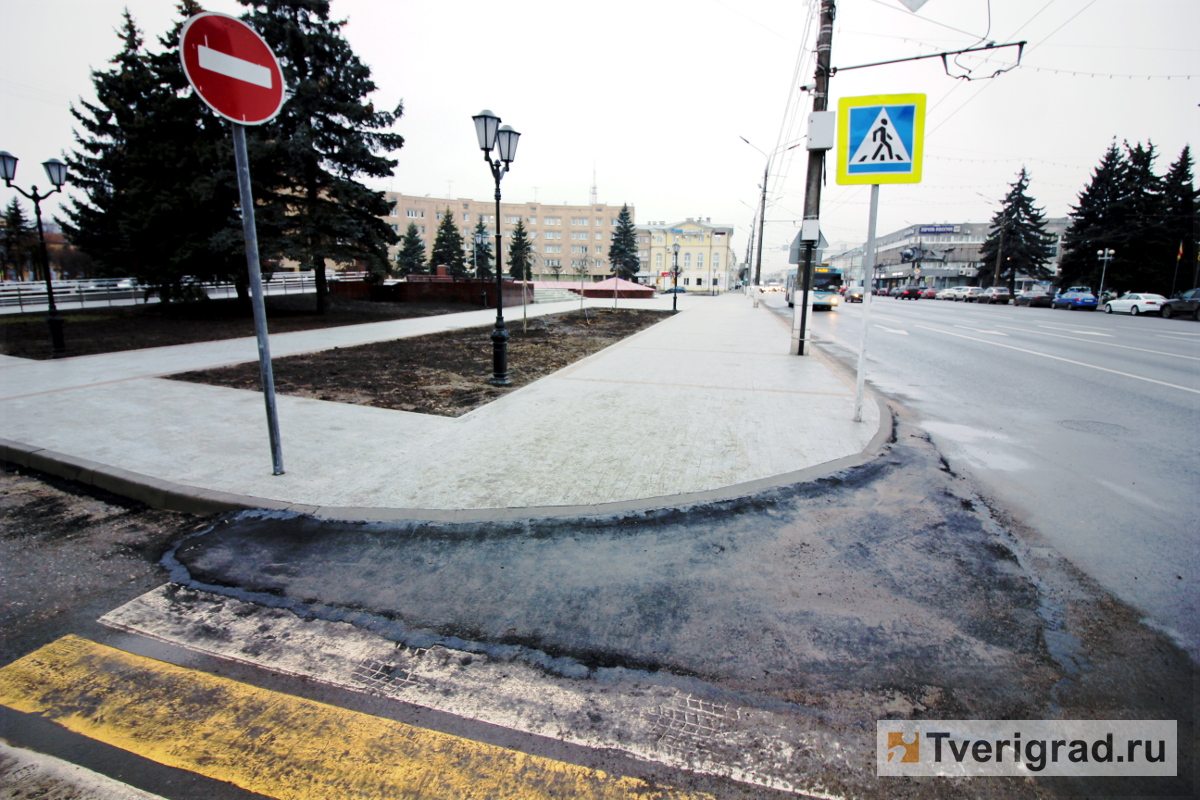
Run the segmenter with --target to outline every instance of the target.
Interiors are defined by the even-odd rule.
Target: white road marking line
[[[1192,342],[1195,340],[1182,338],[1186,336],[1200,336],[1200,333],[1178,333],[1174,334],[1155,334],[1159,338],[1165,338],[1174,339]]]
[[[1112,334],[1090,331],[1080,330],[1075,328],[1049,325],[1039,325],[1038,327],[1046,328],[1054,330],[1059,330],[1085,335],[1102,336],[1112,338]]]
[[[23,797],[68,797],[74,800],[163,800],[160,796],[146,792],[90,770],[54,757],[11,746],[0,740],[0,784],[8,789],[0,789],[0,797],[10,798]]]
[[[1098,343],[1105,346],[1175,357],[1191,360],[1200,361],[1200,357],[1196,357],[1162,351],[1158,351],[1113,343]],[[1028,329],[1019,328],[1011,326],[997,326],[1028,333],[1038,333],[1054,337],[1086,342],[1091,342],[1094,340],[1083,339],[1079,339],[1075,337],[1043,332],[1032,331]]]
[[[941,333],[987,344],[1030,354],[1126,377],[1156,384],[1200,395],[1200,390],[1120,371],[1102,367],[1062,357],[1056,356],[1006,344],[991,341],[943,330],[918,325],[918,327],[934,332]]]
[[[730,707],[669,686],[630,679],[617,683],[561,678],[521,662],[444,648],[409,648],[347,623],[299,618],[287,610],[270,608],[168,583],[101,617],[101,624],[202,653],[359,692],[373,694],[518,731],[597,749],[615,749],[646,761],[825,800],[843,799],[801,782],[801,776],[852,765],[854,748],[830,731],[814,730],[795,716],[748,707]]]
[[[204,45],[197,45],[199,67],[232,78],[269,89],[272,87],[272,74],[270,68],[210,48]]]
[[[956,324],[955,327],[974,331],[981,333],[994,334],[1004,336],[1008,336],[1008,334],[995,330],[980,329],[969,326],[960,325]]]
[[[896,329],[885,327],[881,325],[874,326],[877,327],[881,330],[903,335],[908,335],[908,332],[904,330]]]

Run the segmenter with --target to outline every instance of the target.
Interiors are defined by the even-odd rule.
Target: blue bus
[[[838,306],[841,298],[842,274],[839,269],[827,266],[813,266],[813,282],[810,293],[814,309],[821,309],[832,310]],[[797,298],[802,298],[802,289],[797,279],[799,270],[788,274],[786,292],[788,307],[794,307]]]

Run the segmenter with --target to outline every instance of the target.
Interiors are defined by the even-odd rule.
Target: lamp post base
[[[47,321],[50,332],[52,345],[52,358],[58,358],[66,356],[65,342],[63,329],[64,323],[63,319],[56,310],[52,310],[47,317]]]
[[[489,383],[498,386],[506,386],[510,384],[507,374],[507,344],[510,337],[508,332],[502,325],[498,325],[491,334],[491,339],[493,343],[493,376]]]

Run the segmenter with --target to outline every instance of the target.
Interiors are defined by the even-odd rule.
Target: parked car
[[[1010,301],[1012,295],[1006,287],[998,287],[994,286],[988,288],[979,294],[975,301],[982,303],[993,304],[997,303],[1006,304]]]
[[[925,287],[920,294],[923,299],[935,299],[938,292],[935,288],[931,287]]]
[[[952,301],[959,299],[959,296],[964,293],[968,287],[961,286],[957,286],[941,290],[937,295],[937,299],[948,300]]]
[[[1128,313],[1134,316],[1146,313],[1159,313],[1162,305],[1168,299],[1161,295],[1149,293],[1127,293],[1121,297],[1110,300],[1104,304],[1104,312],[1109,313]]]
[[[846,301],[862,303],[864,299],[864,289],[860,286],[853,286],[847,288],[844,295]]]
[[[910,299],[915,300],[920,298],[924,288],[916,285],[908,285],[900,289],[895,296],[900,299]]]
[[[961,300],[965,302],[973,302],[977,300],[984,290],[980,287],[964,287],[964,291],[953,299],[957,300]]]
[[[687,289],[681,286],[680,287],[676,287],[665,289],[662,293],[686,293]]]
[[[1053,298],[1051,307],[1056,309],[1061,308],[1072,309],[1096,310],[1098,303],[1097,299],[1088,287],[1072,287]]]
[[[1195,320],[1200,321],[1200,288],[1195,288],[1183,293],[1180,297],[1170,299],[1161,305],[1160,313],[1163,318],[1170,318],[1174,316],[1185,316],[1190,314]]]
[[[1032,307],[1038,306],[1051,307],[1053,302],[1054,294],[1044,289],[1031,289],[1020,293],[1013,300],[1013,304],[1016,306],[1026,305]]]

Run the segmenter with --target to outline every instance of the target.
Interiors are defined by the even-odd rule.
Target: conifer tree
[[[611,273],[619,278],[632,281],[640,269],[640,262],[635,230],[627,204],[622,207],[618,219],[617,228],[608,252]]]
[[[32,267],[36,244],[36,232],[33,224],[25,215],[24,208],[15,196],[4,210],[3,257],[0,265],[6,273],[10,267],[15,280],[35,279],[36,273]]]
[[[1125,184],[1123,174],[1128,166],[1114,141],[1095,170],[1088,184],[1081,192],[1077,204],[1069,211],[1070,223],[1064,235],[1063,250],[1060,266],[1059,286],[1063,288],[1075,285],[1088,285],[1098,292],[1101,270],[1096,251],[1103,249],[1116,249],[1120,243],[1123,230],[1121,195]]]
[[[473,265],[477,272],[476,277],[486,280],[494,277],[492,270],[492,237],[481,216],[480,215],[473,233],[474,260]]]
[[[1015,294],[1015,281],[1018,273],[1040,280],[1049,278],[1052,272],[1046,265],[1054,256],[1053,239],[1046,233],[1044,210],[1035,207],[1027,192],[1030,177],[1023,167],[1003,202],[1002,207],[993,217],[991,230],[980,250],[981,267],[978,274],[981,285],[1008,285],[1010,293]],[[1001,264],[997,274],[996,266],[998,257]]]
[[[376,89],[370,70],[353,51],[342,32],[345,22],[330,18],[330,0],[238,0],[250,9],[244,19],[262,35],[279,59],[290,96],[278,118],[261,127],[260,140],[271,145],[263,163],[253,165],[271,185],[268,201],[285,209],[288,255],[316,273],[318,312],[326,308],[326,260],[338,263],[361,261],[372,274],[387,269],[387,249],[400,238],[382,218],[390,210],[384,192],[373,190],[358,182],[358,177],[389,177],[397,162],[380,155],[401,148],[403,137],[387,132],[403,112],[400,103],[392,110],[378,110],[368,98]]]
[[[402,239],[396,260],[396,269],[401,276],[426,274],[425,255],[426,257],[425,244],[421,238],[416,223],[410,223]]]
[[[430,273],[435,275],[438,266],[447,265],[449,274],[455,277],[466,277],[465,256],[463,246],[463,240],[455,222],[451,211],[448,207],[441,217],[429,262]]]
[[[514,228],[509,250],[509,257],[507,263],[509,270],[509,275],[518,280],[527,280],[535,258],[532,245],[523,224],[523,220],[519,219]]]
[[[1190,147],[1185,145],[1176,162],[1172,164],[1163,180],[1163,213],[1168,243],[1174,247],[1175,267],[1172,271],[1171,292],[1173,293],[1200,286],[1200,264],[1197,260],[1197,236],[1200,232],[1200,218],[1198,214],[1190,153]]]

